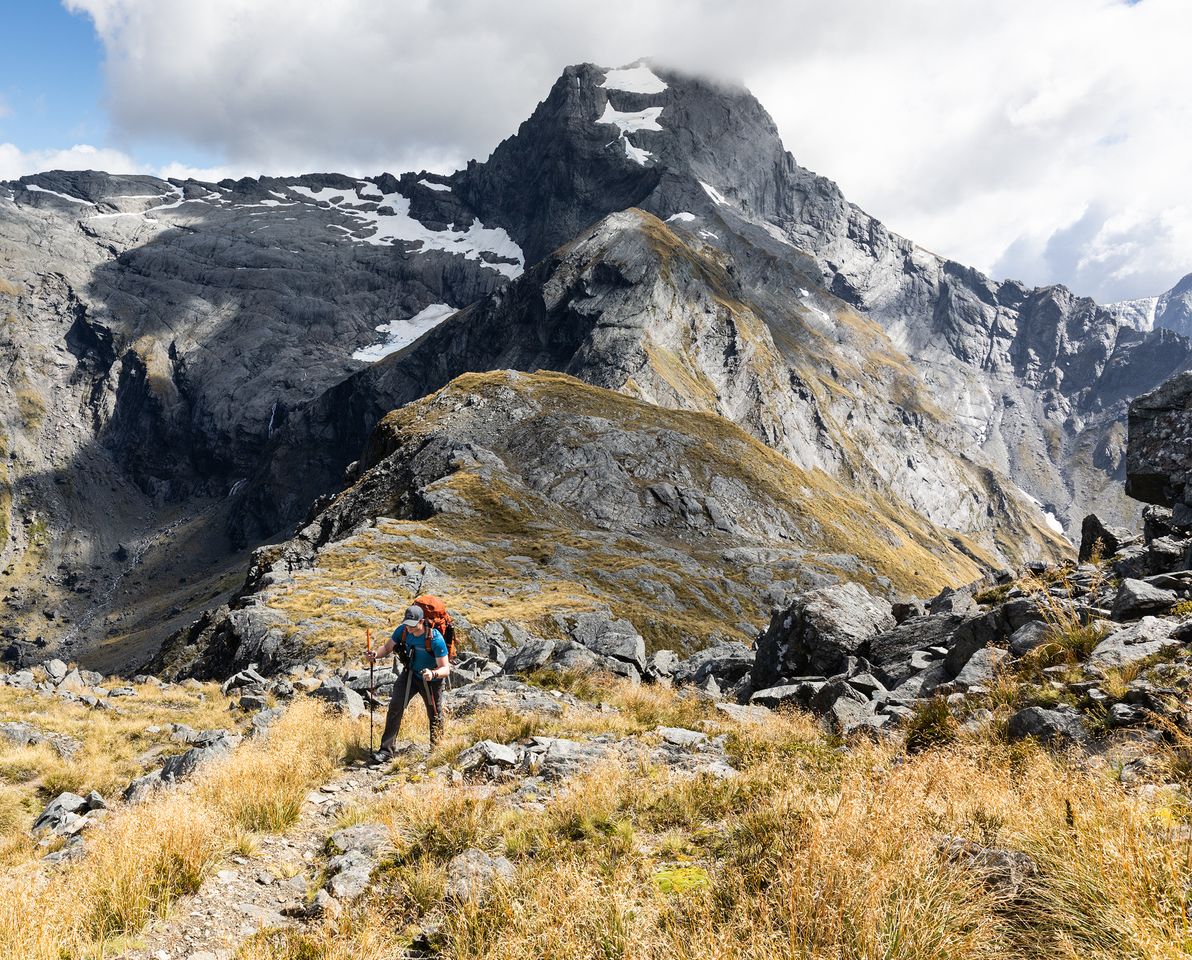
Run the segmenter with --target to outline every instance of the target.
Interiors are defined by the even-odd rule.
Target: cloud
[[[0,143],[0,180],[14,180],[25,175],[56,169],[68,170],[91,169],[117,173],[139,173],[148,172],[147,168],[122,151],[83,144],[78,144],[65,149],[23,151],[12,143]]]
[[[648,55],[691,71],[744,79],[773,115],[796,160],[838,181],[849,197],[897,231],[940,253],[989,271],[1013,262],[1030,283],[1064,281],[1103,300],[1159,292],[1192,267],[1192,202],[1188,202],[1185,169],[1192,133],[1192,72],[1182,44],[1192,29],[1192,5],[1180,0],[1058,0],[830,2],[823,0],[607,0],[598,7],[550,0],[402,0],[208,0],[198,8],[188,0],[62,0],[70,9],[91,15],[105,48],[106,101],[116,144],[135,154],[137,143],[165,140],[191,145],[229,171],[280,173],[334,170],[357,174],[424,168],[446,171],[486,154],[530,113],[565,64],[587,60],[614,66]],[[1101,223],[1063,234],[1091,209]]]

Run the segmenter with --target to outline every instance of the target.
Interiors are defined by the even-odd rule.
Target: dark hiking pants
[[[403,669],[394,682],[380,746],[382,750],[393,751],[404,712],[410,700],[417,696],[422,696],[430,726],[430,742],[433,747],[440,737],[443,726],[443,698],[445,681],[441,678],[425,681],[416,673],[408,677],[408,669]]]

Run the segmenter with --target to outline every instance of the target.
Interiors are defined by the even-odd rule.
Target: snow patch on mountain
[[[688,212],[678,212],[667,218],[667,222],[673,222],[677,221],[682,222],[693,222],[696,218],[695,214]]]
[[[653,73],[648,67],[641,65],[630,67],[608,70],[600,86],[604,88],[643,94],[656,94],[667,90],[667,84]]]
[[[1043,512],[1044,519],[1048,527],[1057,534],[1064,535],[1064,527],[1054,513],[1045,509],[1042,502],[1021,488],[1017,488],[1019,492]]]
[[[699,181],[700,185],[716,205],[728,205],[728,201],[722,194],[709,184],[703,181]]]
[[[362,181],[355,189],[290,187],[291,191],[320,203],[326,202],[338,213],[356,223],[355,231],[340,224],[327,224],[344,232],[347,238],[357,242],[390,246],[398,242],[419,243],[422,251],[439,250],[479,261],[486,267],[513,279],[524,271],[523,251],[502,227],[488,228],[477,218],[465,229],[432,230],[410,215],[410,200],[397,192],[385,194],[373,181]]]
[[[445,303],[436,303],[426,307],[411,317],[378,326],[374,329],[386,335],[384,340],[356,351],[352,355],[353,359],[370,363],[375,362],[403,348],[456,312],[457,308]]]
[[[604,112],[596,122],[615,125],[624,133],[629,133],[641,130],[662,131],[659,119],[664,107],[651,107],[635,112],[624,112],[616,110],[611,103],[606,103]]]
[[[445,184],[432,182],[424,179],[418,181],[419,185],[431,190],[445,192],[450,192],[451,188],[449,185]]]
[[[77,204],[81,204],[89,206],[95,206],[92,202],[52,190],[44,188],[32,183],[24,184],[25,189],[31,192],[48,194]]]

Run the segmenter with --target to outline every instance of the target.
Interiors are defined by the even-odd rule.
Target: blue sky
[[[1192,152],[1192,61],[1185,48],[1192,31],[1192,4],[1186,0],[805,0],[604,0],[596,18],[588,5],[546,0],[5,0],[0,78],[0,181],[60,166],[205,179],[328,171],[366,175],[424,169],[447,173],[474,157],[483,158],[530,113],[566,64],[587,61],[614,67],[648,55],[681,69],[744,81],[766,107],[798,163],[836,180],[850,199],[905,237],[992,275],[1039,285],[1058,282],[1104,302],[1161,293],[1192,269],[1192,197],[1186,185],[1187,156]]]
[[[89,16],[70,13],[54,0],[19,0],[5,5],[3,55],[0,59],[0,92],[8,112],[0,118],[0,140],[13,142],[25,149],[60,148],[65,142],[102,142],[108,134],[106,117],[101,106],[102,87],[100,64],[104,50]]]

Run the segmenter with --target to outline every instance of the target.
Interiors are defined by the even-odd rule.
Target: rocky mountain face
[[[901,526],[920,522],[950,530],[972,557],[999,562],[1063,550],[1053,528],[1095,507],[1112,519],[1130,512],[1120,493],[1126,401],[1189,364],[1189,342],[1167,331],[1141,332],[1061,288],[1031,291],[1011,282],[1000,284],[913,246],[846,202],[834,184],[796,165],[761,105],[745,91],[642,66],[617,71],[584,65],[567,69],[530,119],[489,157],[447,178],[423,173],[358,179],[329,175],[202,184],[90,173],[46,173],[0,186],[0,309],[8,370],[0,403],[6,461],[0,479],[1,563],[10,578],[8,639],[113,643],[145,653],[204,606],[232,596],[246,549],[294,529],[315,502],[361,475],[352,465],[384,415],[470,371],[549,368],[654,404],[727,418],[804,471],[818,471],[864,499],[892,504]]]
[[[1107,306],[1122,322],[1144,332],[1159,329],[1168,329],[1187,337],[1192,335],[1192,274],[1188,274],[1173,287],[1162,295],[1118,302]]]
[[[325,657],[352,650],[367,628],[382,633],[413,595],[434,591],[450,598],[474,645],[556,641],[568,634],[567,616],[615,612],[646,638],[648,645],[689,651],[720,642],[748,643],[772,604],[808,587],[846,580],[867,583],[879,594],[917,592],[976,578],[994,559],[971,542],[874,491],[844,489],[820,470],[802,470],[722,416],[669,409],[556,374],[499,372],[462,376],[432,396],[409,404],[383,418],[358,465],[359,477],[347,490],[320,503],[313,518],[289,542],[256,550],[242,599],[173,639],[154,668],[218,676],[231,665],[281,669],[322,650]]]

